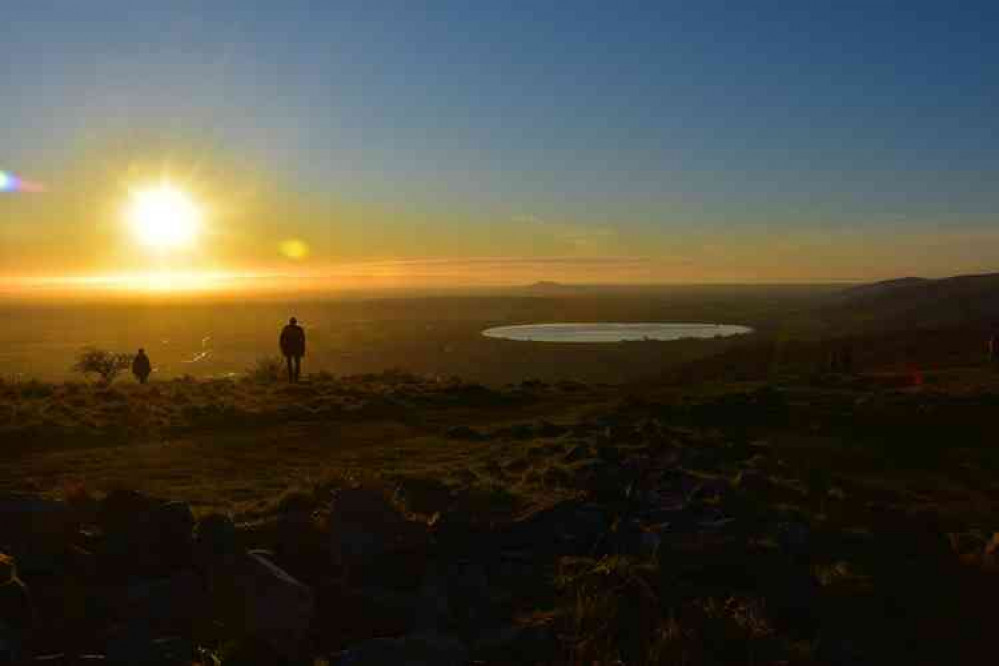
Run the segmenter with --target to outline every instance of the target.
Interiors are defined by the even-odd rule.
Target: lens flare
[[[0,171],[0,193],[13,193],[17,192],[26,193],[38,193],[44,190],[43,186],[37,183],[22,179],[14,173],[5,171]]]
[[[304,241],[297,239],[289,239],[280,243],[279,249],[282,255],[291,260],[301,260],[306,258],[310,252],[309,247]]]

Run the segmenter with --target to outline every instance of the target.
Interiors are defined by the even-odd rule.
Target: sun
[[[203,219],[203,211],[190,195],[169,183],[163,183],[158,185],[133,191],[130,196],[126,210],[126,219],[138,242],[152,249],[164,251],[187,247],[193,244],[199,233]]]

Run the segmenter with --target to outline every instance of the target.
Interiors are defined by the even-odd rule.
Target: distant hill
[[[999,273],[934,279],[909,277],[852,287],[836,294],[820,311],[831,327],[841,330],[880,331],[903,329],[929,329],[947,327],[990,327],[999,324]]]
[[[896,293],[901,290],[917,287],[933,281],[927,278],[915,277],[904,277],[894,279],[859,285],[845,290],[840,295],[850,298],[857,297],[875,296],[887,293]]]
[[[561,294],[579,291],[579,287],[568,285],[553,281],[539,281],[524,287],[525,290],[532,293],[547,294]]]

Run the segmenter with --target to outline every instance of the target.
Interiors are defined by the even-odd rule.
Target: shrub
[[[255,365],[247,370],[247,377],[252,381],[260,383],[275,383],[281,380],[284,367],[282,360],[276,357],[263,357],[257,359]]]
[[[132,358],[129,354],[111,352],[95,348],[86,348],[80,352],[72,369],[85,375],[95,374],[99,376],[102,383],[109,386],[119,374],[130,367]]]

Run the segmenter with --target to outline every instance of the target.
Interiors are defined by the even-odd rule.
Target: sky
[[[303,276],[313,283],[486,284],[549,280],[573,282],[792,282],[869,280],[908,275],[938,276],[999,270],[999,113],[999,9],[993,3],[609,2],[405,2],[114,0],[36,0],[5,5],[0,30],[0,166],[43,191],[0,192],[0,280],[100,279],[171,272],[196,282],[200,275]],[[131,193],[165,179],[184,190],[204,212],[198,242],[166,252],[137,245],[122,212]]]

